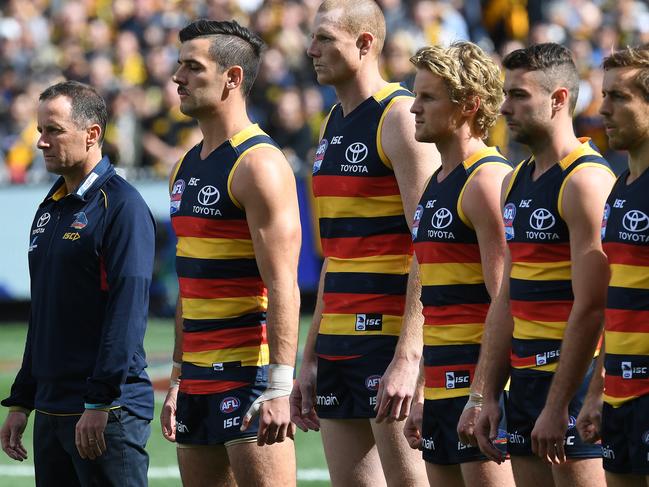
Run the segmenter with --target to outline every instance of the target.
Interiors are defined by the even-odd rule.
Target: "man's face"
[[[178,86],[177,90],[180,98],[180,110],[188,116],[197,117],[206,112],[208,113],[222,101],[223,92],[227,78],[227,73],[209,56],[210,38],[197,38],[181,43],[179,55],[179,65],[172,78]]]
[[[460,107],[451,101],[444,80],[426,69],[418,69],[414,83],[415,99],[410,111],[415,114],[415,139],[420,142],[438,143],[447,140],[457,128],[460,120]]]
[[[639,88],[633,82],[639,71],[637,68],[615,68],[605,71],[602,86],[603,99],[600,113],[604,119],[604,123],[610,146],[618,150],[631,150],[636,146],[649,140],[649,103],[644,97]]]
[[[505,99],[500,112],[505,116],[511,136],[515,141],[529,145],[539,139],[539,135],[547,133],[549,127],[552,123],[552,95],[542,83],[544,75],[541,71],[528,71],[524,69],[517,69],[513,70],[507,70],[504,85]]]
[[[59,96],[40,102],[37,114],[37,128],[40,134],[37,146],[43,153],[47,171],[53,173],[61,175],[68,174],[87,162],[89,143],[89,129],[78,127],[71,118],[71,103],[69,98],[65,96]]]
[[[307,50],[307,55],[312,58],[318,82],[323,85],[331,85],[335,86],[351,79],[359,64],[359,50],[357,46],[357,38],[342,27],[340,21],[344,13],[342,8],[324,12],[318,12],[315,18],[311,42]]]

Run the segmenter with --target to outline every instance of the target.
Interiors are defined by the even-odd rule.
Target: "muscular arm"
[[[422,335],[423,317],[420,299],[421,289],[416,263],[413,259],[408,279],[405,307],[401,331],[393,360],[382,377],[377,395],[377,423],[387,418],[391,421],[404,419],[409,413],[418,373],[418,366],[423,346]],[[398,183],[407,224],[411,226],[414,212],[428,180],[440,163],[440,157],[434,145],[419,143],[414,139],[414,116],[409,110],[412,100],[405,99],[395,102],[386,116],[380,136],[384,152],[391,162]]]
[[[601,224],[603,208],[614,181],[612,175],[600,168],[584,168],[572,176],[565,189],[563,198],[564,218],[570,231],[571,275],[574,301],[563,338],[559,363],[550,388],[544,409],[538,419],[532,434],[532,447],[537,455],[554,463],[565,462],[565,453],[563,447],[564,437],[568,422],[568,405],[579,387],[592,361],[594,351],[602,331],[609,273],[608,262],[601,245]],[[555,453],[553,445],[558,445]]]

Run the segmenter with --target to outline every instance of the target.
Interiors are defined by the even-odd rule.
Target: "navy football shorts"
[[[178,393],[176,420],[176,441],[180,447],[185,445],[189,446],[222,445],[237,440],[256,437],[259,425],[258,416],[254,419],[246,430],[242,432],[240,428],[245,414],[253,403],[265,390],[267,386],[265,372],[264,380],[242,387],[221,393],[207,394],[196,394]]]
[[[376,414],[375,409],[379,380],[392,360],[394,349],[390,346],[385,352],[357,358],[342,360],[329,360],[318,357],[316,396],[316,410],[319,417],[327,419],[345,419],[374,418]]]
[[[615,408],[605,403],[603,407],[602,421],[601,442],[604,469],[612,473],[623,474],[649,475],[649,396],[641,396]]]
[[[457,425],[469,396],[463,396],[455,398],[431,400],[425,400],[422,425],[422,443],[423,459],[429,463],[441,465],[448,465],[487,460],[478,447],[474,447],[460,443],[457,432]],[[501,416],[497,439],[494,443],[497,448],[506,454],[507,450],[507,436],[504,411]],[[501,400],[501,410],[503,405]]]
[[[526,456],[533,455],[531,447],[531,433],[537,419],[544,407],[554,373],[512,368],[509,392],[506,402],[506,409],[508,432],[508,450],[511,456]],[[601,447],[583,442],[576,429],[576,420],[583,403],[593,371],[593,361],[578,391],[569,404],[569,422],[564,443],[566,457],[575,459],[601,458]]]

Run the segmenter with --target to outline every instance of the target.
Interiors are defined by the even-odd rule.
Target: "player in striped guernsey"
[[[586,401],[577,422],[577,428],[584,439],[594,442],[599,439],[601,422],[601,442],[608,487],[636,487],[649,485],[649,360],[649,327],[647,320],[649,308],[649,200],[647,193],[649,158],[649,45],[637,48],[627,48],[612,54],[604,60],[603,100],[600,112],[603,117],[610,145],[616,149],[629,151],[628,168],[619,177],[606,203],[602,225],[603,248],[608,257],[611,270],[606,313],[604,358],[599,360],[599,373],[594,374]],[[606,371],[602,384],[602,362]],[[602,385],[604,405],[602,409]]]
[[[488,147],[484,141],[497,118],[502,100],[502,83],[498,67],[477,45],[467,42],[460,42],[445,48],[436,46],[421,49],[410,61],[418,68],[414,84],[416,97],[411,109],[415,116],[417,141],[437,144],[443,165],[431,177],[415,211],[412,235],[422,288],[421,298],[424,317],[424,403],[414,403],[404,431],[412,448],[422,448],[430,484],[451,486],[514,485],[510,467],[489,462],[477,447],[473,434],[473,426],[479,412],[482,389],[482,371],[476,369],[485,320],[490,302],[501,286],[505,246],[500,209],[500,189],[503,179],[511,170],[509,162],[493,147]]]
[[[340,103],[334,106],[324,124],[314,166],[313,187],[325,262],[322,269],[317,304],[292,402],[292,419],[304,430],[321,428],[332,484],[340,485],[426,485],[424,463],[408,446],[397,421],[407,416],[415,387],[421,350],[421,316],[418,307],[418,289],[415,284],[407,294],[412,244],[405,214],[412,214],[424,184],[436,163],[435,149],[414,141],[414,122],[409,110],[413,95],[396,84],[389,84],[381,77],[378,60],[385,36],[385,21],[378,5],[372,0],[326,0],[320,6],[315,18],[312,40],[307,52],[312,59],[319,83],[334,86]]]
[[[283,440],[293,436],[288,398],[291,391],[296,350],[299,303],[297,283],[297,262],[300,244],[300,232],[295,183],[291,168],[273,140],[247,118],[245,100],[257,73],[262,43],[257,36],[234,22],[197,20],[180,31],[179,66],[172,80],[178,84],[182,112],[197,119],[204,138],[175,166],[170,183],[172,224],[178,238],[176,266],[179,279],[179,291],[172,382],[161,415],[164,437],[178,444],[178,460],[184,486],[225,485],[295,485],[295,460],[293,442]]]
[[[572,116],[577,98],[579,79],[570,52],[562,46],[548,43],[514,51],[504,59],[506,99],[501,109],[514,139],[529,146],[533,156],[520,164],[504,183],[503,210],[506,236],[509,246],[502,289],[492,307],[487,326],[495,323],[483,349],[486,371],[483,408],[476,434],[483,452],[500,462],[503,455],[489,442],[495,438],[500,414],[498,399],[511,372],[511,382],[506,407],[509,442],[508,446],[517,485],[554,485],[595,486],[604,484],[600,449],[580,441],[574,427],[583,399],[602,326],[608,270],[600,239],[601,209],[614,179],[608,165],[588,140],[578,140],[573,131]]]

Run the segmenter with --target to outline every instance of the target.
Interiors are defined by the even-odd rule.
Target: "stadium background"
[[[166,177],[173,163],[201,137],[194,123],[179,112],[175,85],[169,81],[177,62],[177,31],[194,18],[235,19],[259,33],[268,45],[249,103],[250,116],[280,144],[293,168],[298,182],[304,239],[299,274],[303,300],[302,338],[308,327],[320,262],[311,210],[310,173],[320,123],[336,97],[332,89],[318,86],[305,51],[309,37],[309,27],[320,0],[0,0],[0,267],[0,396],[7,394],[22,355],[29,301],[29,287],[26,252],[28,230],[36,207],[53,181],[36,146],[37,135],[35,116],[38,94],[48,85],[65,78],[91,83],[107,99],[111,116],[103,150],[145,196],[159,223],[155,280],[152,290],[151,320],[146,343],[152,377],[160,384],[157,411],[165,388],[173,332],[170,318],[177,290],[173,265],[174,243],[169,224],[166,196]],[[598,109],[601,101],[601,61],[613,48],[649,42],[649,6],[647,0],[377,0],[385,12],[388,32],[381,65],[387,79],[412,85],[413,73],[408,59],[419,46],[468,39],[478,43],[498,61],[511,50],[531,43],[553,41],[571,47],[582,80],[575,121],[577,134],[591,137],[618,171],[625,165],[625,155],[609,150]],[[328,485],[326,470],[318,433],[298,434],[297,442],[300,486]],[[173,445],[164,442],[155,423],[150,444],[152,486],[179,485]],[[33,485],[31,461],[20,465],[0,454],[0,486]],[[492,131],[490,140],[515,162],[526,156],[525,149],[508,140],[502,120]]]

